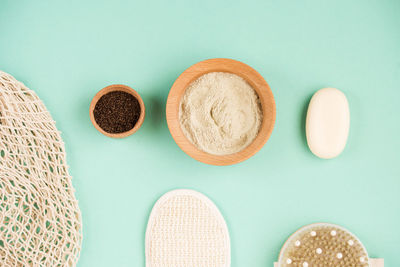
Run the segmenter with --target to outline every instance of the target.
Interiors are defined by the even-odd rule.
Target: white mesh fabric
[[[80,212],[68,172],[66,163],[64,145],[53,120],[42,102],[34,92],[8,74],[0,71],[0,266],[75,266],[78,260],[82,238]]]
[[[148,224],[146,234],[146,267],[226,267],[230,266],[230,243],[228,230],[225,221],[216,206],[205,196],[197,192],[190,190],[175,190],[166,194],[157,201],[151,213]]]

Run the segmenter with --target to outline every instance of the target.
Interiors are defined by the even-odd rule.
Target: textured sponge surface
[[[175,190],[166,194],[159,199],[152,210],[149,220],[146,233],[146,266],[151,267],[172,266],[176,267],[183,266],[187,267],[194,266],[208,266],[221,267],[230,266],[230,245],[229,236],[226,224],[222,216],[215,205],[205,196],[195,191],[189,190]]]

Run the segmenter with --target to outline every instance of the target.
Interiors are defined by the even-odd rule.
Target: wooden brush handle
[[[373,258],[375,259],[370,259],[371,265],[371,267],[384,267],[384,259],[382,258]]]

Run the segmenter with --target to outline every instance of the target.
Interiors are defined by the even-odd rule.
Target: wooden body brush
[[[365,248],[358,238],[347,230],[337,225],[325,223],[316,223],[304,227],[295,232],[285,243],[280,253],[279,262],[274,265],[277,267],[328,267],[333,266],[337,267],[341,266],[346,267],[383,267],[383,259],[369,259],[367,252]]]

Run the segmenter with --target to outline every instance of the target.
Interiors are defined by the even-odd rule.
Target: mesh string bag
[[[8,74],[0,71],[0,266],[75,266],[78,259],[82,241],[80,212],[66,164],[64,144],[52,118],[44,105],[34,92]]]
[[[145,249],[146,257],[146,267],[230,267],[230,240],[227,226],[223,217],[213,202],[201,193],[191,190],[179,189],[167,193],[161,197],[153,207],[148,223],[146,233]]]

